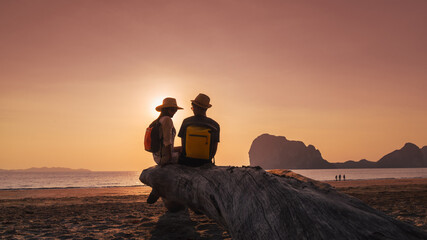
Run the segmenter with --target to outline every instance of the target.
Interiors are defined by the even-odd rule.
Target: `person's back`
[[[199,94],[194,101],[192,99],[192,109],[195,115],[185,119],[182,124],[178,135],[182,140],[182,152],[179,161],[180,164],[191,166],[199,166],[207,163],[211,163],[216,153],[218,144],[220,140],[220,127],[218,123],[212,119],[206,116],[206,112],[211,106],[209,97],[203,94]]]
[[[177,163],[178,157],[178,153],[173,151],[174,147],[174,140],[176,133],[173,123],[172,119],[169,115],[159,116],[158,120],[160,124],[161,128],[160,134],[161,144],[160,151],[153,153],[153,158],[156,163],[160,165],[165,165],[169,163]]]
[[[154,121],[160,123],[160,130],[158,133],[158,137],[160,148],[155,152],[153,152],[153,158],[156,163],[162,166],[168,164],[177,163],[179,157],[179,153],[175,151],[174,144],[174,140],[176,133],[173,123],[172,118],[179,109],[183,109],[176,104],[176,99],[172,98],[166,98],[163,100],[163,104],[156,107],[156,111],[160,112],[158,119]],[[157,191],[153,188],[147,200],[147,203],[152,204],[156,202],[160,196]],[[142,183],[142,172],[140,176],[140,180]]]
[[[198,166],[207,163],[211,163],[216,153],[219,140],[220,127],[218,123],[212,119],[205,116],[193,116],[184,120],[181,126],[180,131],[178,135],[182,140],[182,151],[179,163],[192,166]],[[203,153],[203,146],[197,144],[201,142],[206,143],[207,149],[207,153]],[[208,134],[199,134],[204,132]]]
[[[164,165],[170,163],[177,163],[179,153],[174,152],[174,140],[176,133],[173,123],[172,118],[178,110],[183,109],[176,104],[176,99],[172,98],[165,98],[162,105],[156,107],[156,111],[160,112],[160,116],[158,118],[158,122],[160,123],[160,127],[161,131],[160,132],[161,146],[159,151],[153,153],[153,157],[155,162],[160,165]]]

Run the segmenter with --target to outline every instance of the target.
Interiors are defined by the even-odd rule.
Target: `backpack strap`
[[[160,122],[160,118],[163,116],[159,116],[158,118],[153,121],[150,125],[151,126],[158,125],[159,133],[158,132],[159,136],[160,146],[159,145],[160,158],[164,157],[162,156],[163,152],[162,149],[163,151],[163,135],[162,124]]]
[[[163,157],[163,131],[161,123],[160,122],[160,117],[161,119],[160,115],[155,121],[157,121],[157,123],[159,126],[159,133],[160,137],[159,135],[160,147],[159,149],[160,153],[160,159],[164,158]]]

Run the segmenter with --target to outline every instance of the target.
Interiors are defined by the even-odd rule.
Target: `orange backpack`
[[[160,138],[161,125],[158,118],[156,120],[152,122],[146,130],[145,134],[144,143],[145,150],[149,152],[155,153],[159,151],[161,147],[162,141],[161,136]]]

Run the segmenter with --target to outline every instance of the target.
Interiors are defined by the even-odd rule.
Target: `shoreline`
[[[328,184],[338,189],[340,188],[353,187],[357,187],[378,186],[386,186],[407,185],[412,185],[423,184],[427,185],[427,178],[389,178],[385,179],[381,179],[363,180],[355,180],[337,181],[331,180],[325,181],[321,181]]]
[[[93,187],[69,187],[63,188],[59,187],[55,188],[30,188],[8,189],[0,189],[0,199],[40,198],[51,197],[56,198],[67,197],[71,195],[82,197],[98,196],[104,194],[107,196],[134,195],[140,195],[149,194],[151,187],[141,184],[142,185],[124,186],[115,186]],[[389,185],[387,186],[398,185],[427,184],[427,178],[416,177],[414,178],[392,178],[370,179],[354,179],[337,181],[333,180],[318,181],[321,182],[326,183],[336,188],[357,187],[362,187],[374,185],[374,186]],[[62,192],[70,192],[68,194]]]
[[[54,188],[32,189],[20,189],[0,190],[0,200],[10,200],[17,199],[15,200],[30,198],[65,198],[74,197],[79,198],[88,197],[111,196],[141,195],[148,195],[151,191],[151,187],[143,185],[139,186],[117,187],[84,188]]]

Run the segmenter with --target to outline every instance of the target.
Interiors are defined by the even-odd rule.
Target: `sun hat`
[[[172,98],[168,97],[163,100],[163,104],[156,107],[156,111],[160,112],[163,108],[177,108],[178,110],[180,109],[184,109],[178,106],[175,98]]]
[[[192,103],[198,106],[206,109],[211,107],[212,105],[210,103],[210,98],[206,95],[201,93],[194,99],[196,100],[191,100]]]

